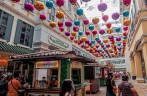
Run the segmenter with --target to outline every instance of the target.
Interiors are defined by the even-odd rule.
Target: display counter
[[[44,96],[59,96],[60,92],[60,88],[53,88],[49,89],[45,88],[47,89],[43,88],[38,89],[40,88],[36,89],[37,88],[27,88],[29,89],[24,89],[26,90],[24,96],[41,96],[39,95]]]
[[[90,83],[83,83],[85,84],[81,84],[75,85],[75,87],[74,96],[86,96],[86,89],[85,88],[86,86],[90,86],[92,84]]]
[[[59,96],[60,92],[60,88],[27,88],[29,89],[25,89],[25,93],[24,96]],[[75,87],[74,96],[86,96],[86,94],[85,87],[90,85],[92,83],[83,83],[85,84],[81,84],[75,85]]]

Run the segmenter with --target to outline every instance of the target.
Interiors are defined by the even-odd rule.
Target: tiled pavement
[[[133,84],[139,95],[140,96],[147,96],[147,84],[143,83],[138,83],[134,80],[129,80],[129,82],[131,82]],[[95,94],[88,94],[85,96],[106,96],[106,87],[100,87],[100,90]],[[116,79],[115,81],[117,86],[121,81],[120,79]]]

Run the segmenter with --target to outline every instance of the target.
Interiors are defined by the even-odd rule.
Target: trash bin
[[[106,82],[105,78],[100,78],[100,86],[106,86]]]

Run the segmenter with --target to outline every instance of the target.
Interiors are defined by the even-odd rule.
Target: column
[[[134,54],[134,58],[136,71],[136,77],[137,75],[136,81],[139,83],[144,83],[144,81],[142,71],[141,58],[140,53],[137,51],[135,51]]]
[[[147,58],[146,60],[147,54],[147,43],[144,43],[142,49],[143,56],[145,64],[146,76],[144,77],[147,77]]]
[[[62,87],[63,81],[66,79],[70,79],[70,70],[71,72],[70,64],[70,60],[66,59],[62,60],[61,59],[61,64],[60,69],[61,67],[60,80],[60,87]]]
[[[136,80],[136,72],[134,60],[133,58],[130,58],[131,65],[132,75],[132,79],[135,80]]]

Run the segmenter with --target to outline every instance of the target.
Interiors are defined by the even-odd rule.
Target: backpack
[[[0,82],[0,95],[5,94],[8,90],[8,84],[5,82]]]

